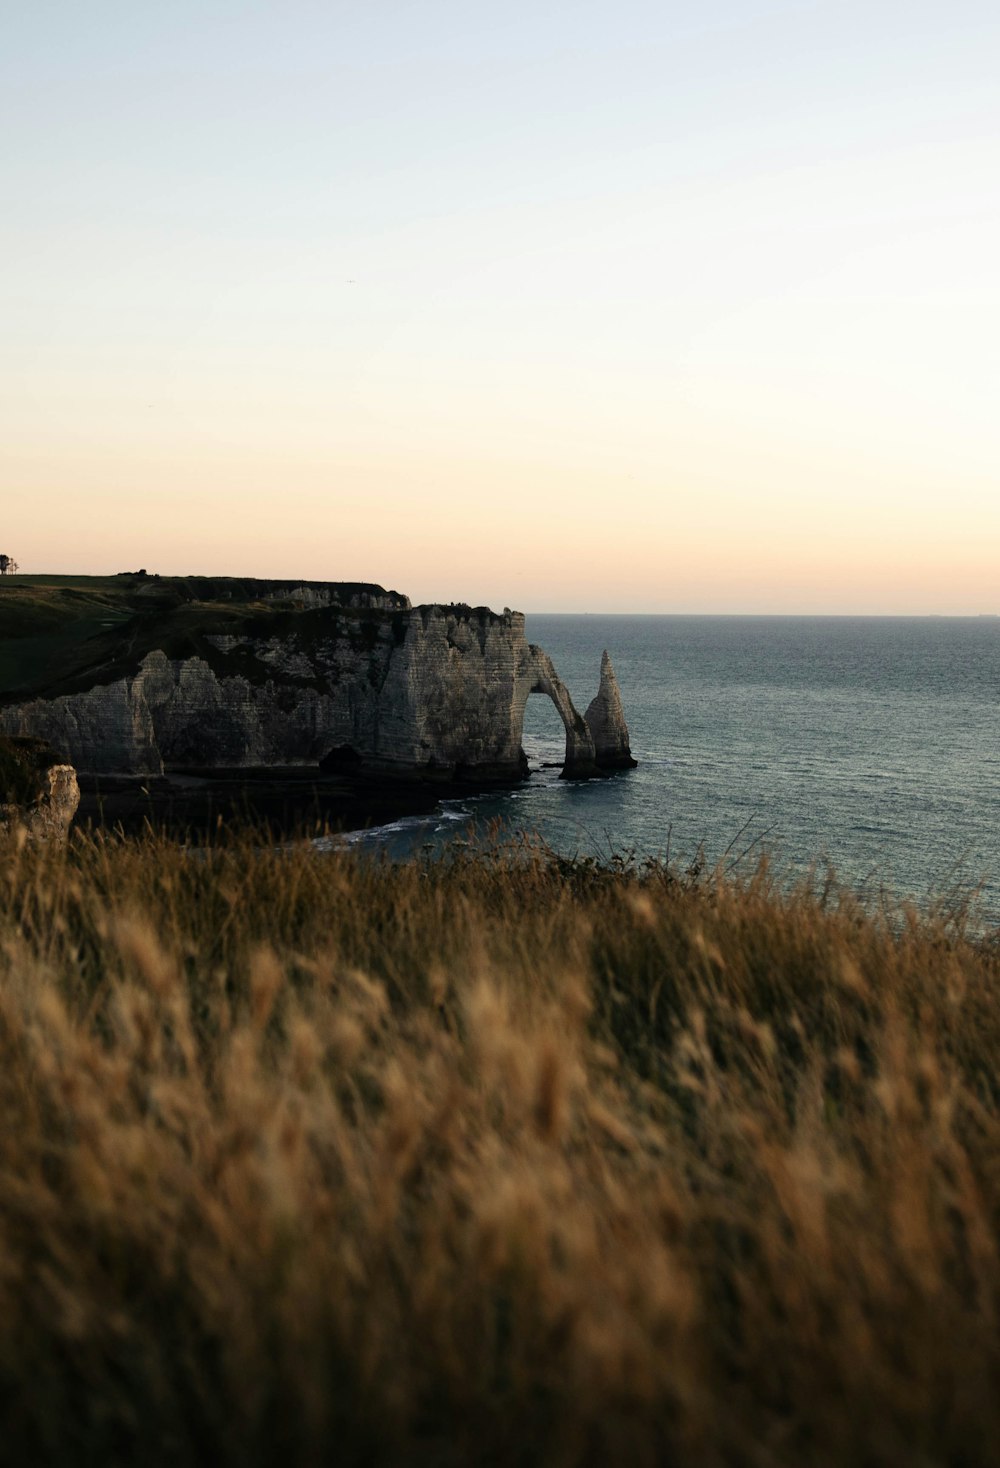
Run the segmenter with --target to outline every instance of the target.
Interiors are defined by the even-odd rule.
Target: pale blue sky
[[[37,3],[7,13],[0,36],[0,192],[4,213],[0,302],[0,525],[25,568],[97,570],[156,563],[158,569],[376,578],[414,594],[555,609],[995,611],[1000,519],[1000,10],[984,4],[508,4],[245,4]]]

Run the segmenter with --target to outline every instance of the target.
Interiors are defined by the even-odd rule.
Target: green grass
[[[1000,948],[968,937],[960,906],[946,919],[864,909],[829,883],[788,893],[762,868],[746,880],[682,877],[661,866],[606,870],[524,846],[435,864],[374,864],[296,844],[281,852],[245,843],[194,853],[155,839],[134,843],[77,837],[64,849],[0,845],[0,1386],[4,1462],[43,1464],[379,1464],[740,1465],[992,1465],[1000,1435]]]

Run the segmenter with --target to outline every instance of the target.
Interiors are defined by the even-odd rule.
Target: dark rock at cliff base
[[[176,839],[214,841],[222,835],[247,833],[273,840],[378,827],[405,817],[430,815],[437,807],[441,792],[422,783],[393,782],[387,786],[311,769],[280,768],[220,771],[139,778],[108,775],[80,775],[82,797],[76,823],[81,827],[120,831],[132,837],[150,829]]]
[[[359,751],[350,745],[341,745],[330,750],[327,754],[319,763],[320,770],[327,772],[334,772],[342,770],[356,771],[362,762],[362,757]]]
[[[0,738],[0,826],[22,829],[32,840],[65,840],[79,804],[80,794],[75,770],[44,741],[36,738]]]

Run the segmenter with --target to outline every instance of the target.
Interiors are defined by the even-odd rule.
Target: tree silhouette
[[[8,555],[0,553],[0,575],[16,574],[19,568],[17,563],[14,558]]]

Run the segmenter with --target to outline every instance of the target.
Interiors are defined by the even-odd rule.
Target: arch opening
[[[528,772],[534,772],[542,769],[563,768],[567,757],[567,739],[565,722],[554,700],[541,689],[532,689],[526,699],[522,725],[521,746],[527,760]]]
[[[528,698],[535,693],[546,694],[553,704],[565,730],[565,746],[562,771],[563,778],[585,778],[596,772],[593,738],[587,724],[574,707],[567,690],[558,677],[549,658],[536,647],[531,648],[535,661],[521,683],[515,705],[515,731],[520,748],[522,768],[527,772],[523,738],[525,711]]]

